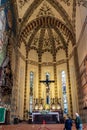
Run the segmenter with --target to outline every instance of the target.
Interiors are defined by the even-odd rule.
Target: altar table
[[[36,113],[32,113],[32,122],[38,124],[42,124],[44,122],[47,124],[49,124],[52,123],[50,124],[54,123],[58,123],[59,121],[59,113],[57,112],[50,112],[44,113],[36,112],[38,113],[34,112]]]

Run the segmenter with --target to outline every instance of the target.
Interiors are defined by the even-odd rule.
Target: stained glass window
[[[68,104],[67,100],[66,87],[66,75],[65,71],[62,71],[61,75],[62,79],[62,89],[63,101],[64,110],[64,114],[67,114],[68,112]]]
[[[33,107],[33,92],[34,80],[34,74],[31,70],[30,75],[30,94],[29,103],[29,107],[30,113],[32,113]]]

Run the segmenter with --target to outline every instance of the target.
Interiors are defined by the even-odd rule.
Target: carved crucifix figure
[[[40,82],[45,84],[46,86],[46,92],[47,104],[49,104],[49,102],[48,99],[49,101],[49,97],[50,85],[49,87],[50,83],[54,83],[56,81],[52,80],[49,80],[49,76],[50,75],[46,74],[46,80],[41,80]]]
[[[41,80],[40,82],[45,84],[46,85],[46,89],[50,90],[48,89],[51,89],[49,87],[50,83],[54,83],[56,81],[52,80],[49,80],[49,75],[47,73],[46,78],[46,80]]]

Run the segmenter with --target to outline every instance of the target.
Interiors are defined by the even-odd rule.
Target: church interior
[[[25,121],[29,120],[35,121],[35,117],[37,122],[41,122],[39,115],[49,115],[47,119],[48,121],[50,115],[55,115],[59,114],[59,122],[62,123],[62,117],[68,114],[73,120],[75,117],[75,113],[78,112],[81,117],[83,122],[86,123],[87,121],[87,0],[0,0],[0,110],[2,108],[7,111],[7,122],[12,123],[14,122],[14,119],[20,119],[21,121]]]

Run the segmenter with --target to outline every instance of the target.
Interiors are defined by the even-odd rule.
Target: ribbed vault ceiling
[[[75,43],[75,3],[77,1],[73,0],[67,0],[69,1],[61,0],[31,0],[33,1],[27,0],[17,0],[16,3],[16,7],[18,11],[19,12],[16,12],[18,16],[18,29],[17,33],[18,41],[18,45],[21,46],[21,43],[24,43],[28,50],[33,49],[37,51],[42,53],[48,51],[52,53],[52,54],[56,53],[59,49],[62,49],[67,50],[65,49],[69,47],[69,44],[72,44],[72,47]]]

